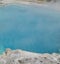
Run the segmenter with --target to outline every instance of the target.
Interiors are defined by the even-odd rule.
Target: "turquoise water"
[[[17,49],[21,49],[34,52],[42,53],[46,52],[50,53],[55,52],[59,52],[60,46],[60,12],[57,11],[53,9],[51,9],[47,7],[39,6],[41,7],[37,6],[31,5],[26,6],[28,5],[7,5],[9,6],[0,7],[0,52],[3,52],[6,48]]]

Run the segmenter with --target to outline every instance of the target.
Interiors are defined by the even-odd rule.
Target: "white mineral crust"
[[[0,56],[0,64],[60,64],[60,54],[55,53],[51,54],[46,53],[42,54],[34,53],[21,50],[16,50],[6,49],[6,51],[1,55]]]

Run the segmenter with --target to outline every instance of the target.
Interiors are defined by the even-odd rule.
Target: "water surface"
[[[49,7],[45,7],[39,6],[41,7],[37,6],[33,6],[21,5],[7,5],[9,6],[1,7],[0,8],[0,50],[1,52],[5,50],[4,49],[8,48],[15,49],[21,49],[29,51],[42,53],[46,52],[50,53],[55,52],[59,52],[60,46],[60,12],[57,11],[53,9],[47,8]]]

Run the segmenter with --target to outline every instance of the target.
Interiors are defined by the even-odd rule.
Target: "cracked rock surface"
[[[60,64],[60,54],[52,53],[54,54],[49,54],[47,53],[41,54],[29,52],[20,50],[16,50],[6,49],[6,51],[1,55],[0,56],[0,64]]]

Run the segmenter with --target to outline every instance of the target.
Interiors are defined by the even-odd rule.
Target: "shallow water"
[[[29,51],[42,53],[46,52],[50,53],[55,52],[59,52],[60,46],[60,12],[54,10],[47,7],[41,7],[43,6],[38,7],[36,6],[32,6],[28,5],[30,6],[24,5],[9,5],[5,7],[0,7],[0,50],[1,52],[5,50],[4,49],[8,48],[15,49],[21,49]]]

